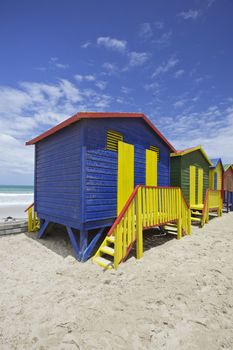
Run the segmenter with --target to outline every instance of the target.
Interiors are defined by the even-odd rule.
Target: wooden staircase
[[[113,259],[115,252],[115,237],[113,236],[107,236],[101,245],[94,258],[93,257],[93,261],[106,269],[110,269],[114,268],[114,263]]]
[[[211,190],[207,189],[205,195],[204,204],[191,205],[190,207],[191,211],[191,223],[199,223],[200,227],[203,227],[205,223],[209,222],[209,213],[212,212],[216,212],[220,217],[222,214],[222,198],[221,191],[219,190]]]
[[[116,219],[108,234],[94,256],[92,261],[106,269],[117,268],[120,263],[126,259],[134,243],[136,242],[136,252],[137,258],[141,258],[143,254],[143,229],[163,226],[173,228],[173,232],[179,240],[183,234],[191,234],[191,220],[190,209],[183,196],[180,188],[170,187],[162,187],[144,186],[138,185],[134,190],[118,217]]]
[[[203,220],[203,207],[205,207],[201,204],[202,205],[198,205],[193,207],[191,205],[191,223],[197,223],[201,225],[201,224]]]
[[[163,226],[162,227],[162,231],[167,232],[165,233],[173,234],[177,235],[177,229],[178,231],[177,224],[171,223],[169,223]]]

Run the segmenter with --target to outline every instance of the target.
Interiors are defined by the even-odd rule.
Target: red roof
[[[140,113],[134,113],[112,112],[80,112],[62,122],[55,126],[38,136],[26,142],[26,145],[30,145],[35,144],[40,141],[62,129],[82,119],[101,118],[142,118],[157,135],[164,141],[173,152],[177,151],[151,122],[144,114]]]

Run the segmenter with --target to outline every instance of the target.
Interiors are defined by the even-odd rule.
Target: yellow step
[[[198,204],[196,205],[191,205],[190,208],[192,210],[202,210],[204,206],[203,204]]]
[[[195,215],[202,216],[202,212],[194,211],[190,212]]]
[[[114,244],[115,242],[115,236],[107,236],[106,239],[107,241]]]
[[[93,261],[102,267],[104,267],[106,269],[113,269],[113,263],[107,259],[106,259],[102,257],[98,256],[99,257],[95,257],[94,256]]]
[[[107,254],[113,256],[114,256],[114,249],[108,246],[104,246],[100,248],[100,251],[105,254]]]
[[[163,228],[168,231],[172,231],[176,232],[177,231],[177,227],[172,225],[173,226],[167,225],[166,224]]]
[[[195,221],[199,222],[203,221],[199,218],[193,217],[191,217],[191,221]]]

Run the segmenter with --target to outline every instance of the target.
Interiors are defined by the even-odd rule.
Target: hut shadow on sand
[[[54,224],[49,226],[46,232],[45,238],[41,239],[37,239],[37,233],[26,233],[27,237],[33,240],[55,253],[65,258],[69,256],[75,257],[69,237],[64,226]],[[159,228],[144,230],[143,235],[143,242],[144,252],[157,247],[168,242],[173,239],[176,239],[176,235],[168,233],[163,233]],[[103,241],[109,229],[110,228],[106,228],[93,254],[94,255],[102,241]],[[129,255],[127,259],[131,258],[136,257],[136,246],[135,244]],[[95,230],[90,231],[90,238],[96,234]]]
[[[167,232],[163,232],[158,228],[154,228],[152,229],[144,230],[143,233],[143,252],[149,251],[151,249],[159,247],[161,245],[165,244],[174,239],[176,239],[176,234],[169,233]],[[134,244],[134,246],[129,255],[127,259],[127,260],[133,257],[136,257],[136,244]]]
[[[46,231],[46,234],[44,238],[40,239],[37,238],[37,232],[31,233],[26,233],[27,237],[37,242],[37,244],[40,244],[55,253],[65,258],[69,256],[75,257],[69,238],[64,227],[60,225],[59,227],[55,226],[57,227],[51,225]]]

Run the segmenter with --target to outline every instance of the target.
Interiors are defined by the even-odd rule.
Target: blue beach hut
[[[35,187],[34,200],[35,210],[41,222],[41,227],[38,235],[39,239],[44,236],[49,223],[57,223],[65,226],[70,238],[77,259],[83,261],[89,258],[104,229],[111,226],[117,216],[121,211],[137,184],[153,186],[170,186],[170,153],[176,151],[173,147],[144,114],[136,113],[118,113],[80,112],[49,130],[27,142],[26,145],[35,145]],[[88,232],[93,229],[99,229],[93,238]]]

